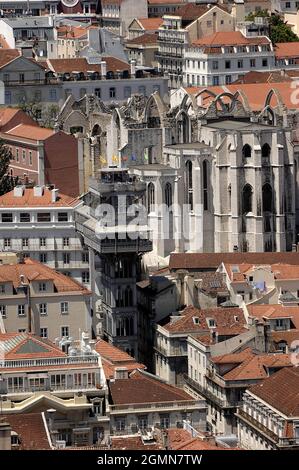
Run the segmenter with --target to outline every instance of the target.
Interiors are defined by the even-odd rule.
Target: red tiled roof
[[[15,126],[16,124],[15,119],[13,118],[17,118],[19,124],[23,122],[26,123],[31,122],[33,126],[38,127],[38,124],[25,113],[25,112],[18,108],[12,108],[2,107],[4,108],[0,108],[0,128],[3,132],[8,130],[9,126],[8,126],[11,121],[12,121],[11,126]]]
[[[275,56],[277,59],[294,58],[299,58],[299,42],[286,42],[284,43],[279,43],[275,44],[275,49],[274,47],[275,52]]]
[[[157,443],[155,443],[145,444],[140,436],[136,437],[113,437],[112,435],[111,440],[111,449],[114,450],[128,450],[132,451],[137,450],[145,450],[149,451],[156,450],[162,450],[163,448],[162,446]]]
[[[270,39],[265,36],[251,37],[245,37],[241,32],[237,31],[232,31],[230,32],[217,32],[199,39],[193,42],[193,46],[207,46],[212,47],[233,46],[238,45],[261,44],[271,44]]]
[[[63,74],[64,73],[71,73],[76,71],[86,73],[92,71],[101,73],[101,64],[89,64],[85,58],[77,58],[69,59],[52,59],[48,60],[49,65],[51,70],[57,73]],[[130,68],[129,64],[121,60],[114,57],[108,57],[104,56],[102,60],[106,61],[107,67],[107,71],[112,71],[112,72],[128,70]]]
[[[5,422],[9,423],[13,432],[17,433],[19,439],[20,445],[16,448],[19,450],[51,450],[43,420],[41,413],[31,413],[25,414],[15,414],[3,415],[2,417]]]
[[[171,333],[176,333],[201,332],[215,331],[221,336],[225,336],[236,335],[246,331],[246,321],[244,315],[243,310],[239,308],[222,308],[200,309],[191,306],[186,307],[178,318],[168,321],[167,323],[161,322],[164,329],[165,329]],[[208,324],[208,319],[215,320],[216,327],[210,330]],[[194,320],[198,317],[198,321]]]
[[[234,81],[233,84],[249,84],[260,83],[258,84],[267,83],[275,83],[288,82],[292,81],[291,75],[292,71],[284,71],[264,72],[250,71],[244,75],[240,78]],[[290,73],[290,75],[287,74]]]
[[[299,323],[299,306],[288,306],[286,307],[281,304],[273,304],[265,305],[254,304],[250,305],[247,305],[247,309],[250,317],[257,318],[265,318],[269,319],[269,318],[273,319],[278,318],[292,318]]]
[[[38,358],[66,357],[66,354],[56,345],[48,340],[32,334],[24,333],[0,333],[0,341],[4,344],[5,356],[5,360],[16,360]]]
[[[12,282],[16,289],[20,284],[20,276],[23,275],[25,282],[34,281],[42,281],[51,280],[53,281],[56,292],[65,292],[63,293],[72,292],[72,293],[79,292],[85,295],[91,295],[90,291],[73,279],[60,273],[37,261],[26,258],[23,263],[19,263],[14,265],[0,265],[0,282]]]
[[[288,367],[292,366],[291,359],[290,355],[286,354],[265,354],[261,355],[254,355],[246,359],[240,364],[230,371],[223,375],[224,380],[259,380],[268,377],[267,368],[277,368]]]
[[[156,31],[163,23],[163,19],[161,18],[137,18],[138,21],[143,27],[146,31]]]
[[[85,37],[83,36],[87,37],[87,32],[88,28],[87,27],[77,26],[64,25],[57,28],[58,37],[64,39],[75,39]]]
[[[113,378],[116,369],[121,367],[126,369],[130,372],[134,371],[138,369],[145,369],[146,367],[142,364],[137,362],[135,359],[125,352],[111,344],[103,340],[98,340],[95,346],[95,349],[101,356],[105,375],[107,379]]]
[[[38,140],[45,140],[55,134],[55,131],[52,129],[44,128],[37,126],[30,125],[24,124],[18,124],[17,126],[7,131],[6,134],[17,137],[24,138],[31,140],[37,141]]]
[[[27,188],[23,189],[23,196],[16,197],[13,190],[1,196],[0,197],[0,207],[22,207],[26,208],[35,207],[75,207],[80,201],[76,198],[59,193],[56,201],[52,203],[52,191],[48,188],[45,187],[43,190],[43,195],[39,197],[34,195],[34,188]]]
[[[290,347],[294,341],[299,341],[299,329],[291,329],[293,330],[279,331],[272,331],[271,333],[271,337],[273,341],[277,346],[280,342],[284,342]]]
[[[137,371],[131,374],[129,379],[118,379],[114,382],[109,384],[113,405],[124,404],[132,404],[168,402],[189,400],[193,400],[192,397],[182,390],[171,385],[164,383],[155,376]]]
[[[211,361],[216,364],[239,364],[243,362],[245,360],[254,356],[254,354],[251,348],[246,348],[246,349],[238,353],[233,353],[216,356],[211,357]]]
[[[148,0],[148,4],[151,5],[157,5],[161,4],[165,5],[172,4],[180,4],[187,3],[187,0]]]
[[[158,40],[158,38],[157,34],[147,33],[136,38],[128,40],[126,43],[128,45],[152,45],[152,44],[156,45]]]
[[[254,395],[270,405],[272,407],[288,417],[294,417],[299,418],[299,367],[288,367],[281,370],[267,378],[262,382],[250,388],[249,391]]]
[[[216,270],[222,263],[235,264],[249,263],[252,264],[270,264],[281,263],[293,265],[299,265],[299,252],[263,252],[259,253],[249,252],[244,253],[172,253],[170,256],[170,261],[169,266],[170,270],[184,269],[203,270],[207,269],[210,270]]]
[[[10,48],[5,38],[1,33],[0,35],[0,49],[10,49]]]
[[[0,69],[2,68],[17,58],[21,56],[21,52],[15,49],[0,49]]]

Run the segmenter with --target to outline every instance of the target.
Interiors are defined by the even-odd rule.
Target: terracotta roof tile
[[[256,396],[277,410],[289,417],[294,417],[299,418],[299,367],[288,367],[282,369],[276,373],[267,378],[262,382],[250,388],[249,391]]]
[[[238,353],[233,353],[216,356],[211,357],[211,361],[216,364],[230,364],[234,363],[235,364],[239,364],[243,362],[245,360],[251,358],[255,355],[252,350],[251,348],[246,348],[246,349]]]
[[[295,329],[284,331],[272,331],[271,333],[271,337],[273,341],[277,345],[277,347],[280,342],[284,342],[290,347],[294,341],[299,341],[299,329],[297,328]]]
[[[20,51],[19,51],[15,49],[0,49],[0,69],[8,64],[17,58],[21,55]]]
[[[248,252],[244,253],[172,253],[170,256],[170,261],[169,266],[170,270],[185,269],[191,269],[199,271],[202,270],[216,270],[222,263],[235,264],[240,264],[244,263],[253,264],[268,264],[281,263],[299,266],[299,252],[267,252],[261,253]]]
[[[251,37],[245,37],[241,32],[237,31],[232,31],[230,32],[217,32],[211,35],[206,36],[197,40],[193,42],[193,46],[208,46],[212,47],[233,46],[238,45],[261,44],[271,44],[270,39],[265,36]]]
[[[275,52],[275,56],[277,59],[294,58],[299,58],[299,42],[286,42],[284,43],[276,43],[274,48]]]
[[[253,304],[251,305],[247,305],[247,309],[250,317],[262,319],[290,318],[294,319],[294,322],[297,323],[299,328],[299,306],[288,306],[286,307],[281,304],[273,304],[263,305]]]
[[[22,207],[26,208],[35,207],[75,207],[79,202],[78,198],[75,198],[59,193],[56,201],[52,203],[52,193],[50,189],[45,187],[43,190],[43,195],[39,197],[34,195],[34,188],[25,188],[23,191],[23,196],[16,197],[13,190],[1,196],[0,197],[0,207]]]
[[[57,28],[58,37],[61,39],[75,39],[85,37],[87,38],[87,34],[88,28],[86,27],[78,26],[64,25]]]
[[[135,359],[125,352],[111,344],[103,340],[98,340],[95,346],[95,349],[101,356],[105,375],[107,379],[113,378],[116,369],[121,367],[126,369],[130,372],[134,371],[138,369],[146,369],[145,365],[138,362]]]
[[[162,450],[163,448],[160,444],[156,443],[144,444],[141,437],[140,436],[136,437],[113,437],[112,435],[111,440],[111,449],[114,450],[128,450],[132,451],[137,450],[146,450],[150,451],[155,450]]]
[[[163,328],[171,333],[181,333],[186,334],[190,332],[198,333],[201,332],[206,333],[210,331],[215,331],[221,336],[225,336],[236,335],[246,331],[246,321],[244,315],[243,310],[239,308],[221,308],[199,309],[192,306],[188,306],[182,311],[180,316],[169,321],[165,320],[159,323]],[[210,330],[208,323],[209,319],[215,321],[215,328]]]
[[[189,400],[193,400],[192,397],[182,390],[163,382],[157,378],[157,377],[137,371],[131,374],[129,379],[118,379],[114,382],[109,384],[113,404],[131,404],[168,402]]]
[[[128,45],[138,45],[157,44],[158,38],[157,34],[146,33],[136,38],[128,40],[126,43]]]
[[[290,367],[292,364],[290,355],[286,354],[281,354],[269,354],[255,355],[247,358],[240,364],[230,371],[223,375],[224,380],[259,380],[268,377],[268,368],[277,369],[284,367]]]
[[[101,64],[89,64],[85,58],[75,58],[73,59],[52,59],[48,60],[49,65],[51,70],[55,72],[60,74],[67,73],[71,73],[75,71],[80,72],[86,73],[92,71],[96,72],[101,73]],[[129,70],[130,68],[129,64],[121,60],[114,57],[106,56],[102,60],[106,61],[107,67],[107,71],[115,72],[119,70],[120,71]]]
[[[7,131],[6,134],[17,137],[24,138],[36,141],[39,140],[45,140],[55,134],[55,131],[52,129],[44,128],[37,126],[22,124],[18,124],[17,126]]]
[[[31,413],[25,414],[15,414],[3,415],[2,417],[4,421],[9,423],[13,432],[17,433],[19,439],[20,445],[18,446],[18,450],[51,450],[43,420],[41,413]]]
[[[20,263],[13,265],[0,265],[0,282],[12,282],[16,289],[20,284],[20,276],[23,275],[26,282],[40,280],[44,281],[49,280],[53,281],[56,292],[77,292],[86,295],[91,295],[90,291],[73,279],[58,272],[52,269],[47,266],[29,258],[25,258],[24,263]]]
[[[137,18],[138,21],[143,27],[146,31],[156,31],[163,23],[163,19],[161,18]]]

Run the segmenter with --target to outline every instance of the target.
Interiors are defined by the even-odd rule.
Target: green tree
[[[285,22],[283,20],[279,15],[274,14],[270,15],[267,10],[263,10],[258,12],[248,14],[246,18],[247,21],[253,21],[257,17],[269,17],[269,36],[273,44],[277,43],[286,42],[295,42],[299,41],[298,37],[292,30],[289,25]]]
[[[8,175],[9,164],[10,162],[11,157],[11,153],[7,147],[2,139],[0,139],[0,196],[12,190],[17,183],[18,185],[18,179]]]

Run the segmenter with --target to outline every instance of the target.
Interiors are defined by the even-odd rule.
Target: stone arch
[[[153,125],[148,126],[150,127],[156,127],[160,128],[163,118],[164,113],[165,115],[165,106],[158,92],[154,92],[149,98],[146,103],[145,109],[144,112],[144,121],[149,124],[152,120]]]
[[[177,139],[178,143],[189,143],[191,139],[191,122],[187,112],[183,109],[181,109],[177,115],[176,117],[176,121]]]
[[[247,183],[247,184],[244,185],[242,192],[242,211],[243,215],[252,212],[253,194],[253,190],[251,185]]]
[[[277,121],[275,113],[270,105],[266,105],[268,106],[265,106],[258,116],[258,120],[271,125],[276,125],[276,121]]]
[[[280,110],[283,111],[284,107],[285,107],[284,104],[282,96],[278,89],[274,88],[272,88],[267,95],[265,101],[265,107],[270,106],[271,106],[271,101],[273,97],[274,96],[275,96]]]

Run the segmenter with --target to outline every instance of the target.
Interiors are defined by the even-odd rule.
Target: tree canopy
[[[270,16],[267,10],[262,10],[255,13],[251,13],[247,15],[246,20],[249,21],[253,21],[257,17],[269,17],[269,34],[270,38],[273,43],[290,42],[295,42],[299,41],[298,37],[292,30],[288,24],[278,15],[273,14]]]
[[[17,178],[12,177],[8,173],[9,165],[11,157],[11,153],[7,146],[5,145],[4,141],[0,139],[0,196],[10,191],[14,188],[18,182]]]

